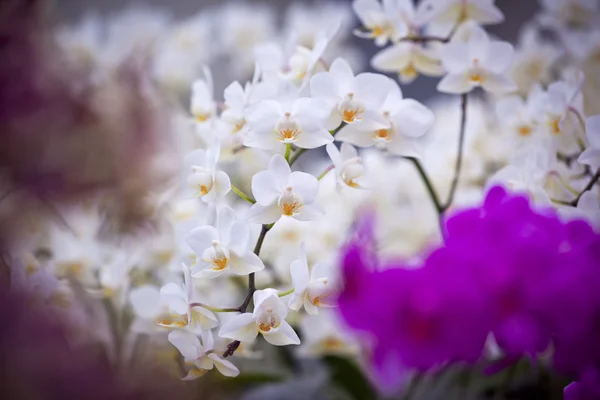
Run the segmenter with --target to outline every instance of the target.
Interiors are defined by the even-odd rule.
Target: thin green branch
[[[227,312],[240,312],[240,308],[239,307],[231,308],[221,308],[209,306],[202,303],[196,302],[190,304],[190,307],[201,307],[213,312],[222,312],[220,313]]]
[[[430,197],[433,202],[437,212],[440,216],[444,213],[444,209],[439,199],[439,197],[430,179],[419,160],[413,157],[404,157],[408,160],[412,162],[415,166],[428,192]]]
[[[248,292],[244,300],[240,306],[237,310],[242,313],[245,312],[252,299],[253,295],[256,290],[255,277],[255,273],[250,273],[248,279]],[[254,253],[258,256],[260,256],[260,252],[266,235],[271,228],[272,228],[273,224],[268,225],[262,225],[261,230],[254,249]],[[223,354],[223,358],[233,355],[239,346],[241,342],[236,340],[228,344],[227,348]]]
[[[585,192],[586,192],[592,189],[595,184],[600,180],[600,169],[598,169],[594,176],[591,179],[586,186],[573,201],[572,200],[569,204],[573,206],[577,206],[579,201]]]
[[[331,165],[325,169],[317,178],[319,181],[325,177],[329,172],[335,168],[334,165]]]
[[[285,153],[284,157],[287,162],[290,163],[291,145],[291,143],[287,143],[285,149]]]
[[[252,204],[255,204],[256,202],[255,200],[251,198],[243,192],[238,188],[232,184],[231,185],[232,191],[241,198],[246,201]]]
[[[286,291],[280,292],[278,294],[279,297],[284,297],[288,295],[293,293],[294,292],[294,288],[292,288]]]
[[[454,198],[458,185],[462,167],[463,159],[464,145],[465,133],[466,129],[467,107],[467,93],[461,95],[461,117],[459,138],[457,158],[455,166],[454,175],[451,185],[450,191],[448,197],[446,201],[442,207],[442,213],[448,210],[451,206],[454,200]]]

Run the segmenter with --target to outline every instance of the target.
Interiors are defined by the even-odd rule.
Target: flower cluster
[[[351,358],[368,371],[370,358],[385,382],[393,382],[407,368],[429,371],[450,362],[484,362],[483,350],[498,347],[509,363],[524,356],[533,358],[552,347],[556,370],[580,381],[571,393],[590,390],[586,382],[594,380],[598,358],[591,342],[598,305],[595,285],[600,214],[600,107],[597,8],[582,0],[541,1],[542,11],[524,27],[515,46],[487,33],[486,26],[503,22],[504,16],[493,0],[356,0],[289,7],[284,16],[267,6],[235,1],[204,10],[179,22],[163,11],[138,6],[107,17],[87,16],[76,26],[59,28],[55,36],[68,70],[84,78],[83,91],[74,83],[72,91],[108,108],[106,114],[77,110],[73,121],[101,121],[102,146],[40,142],[40,165],[60,166],[76,177],[83,174],[125,178],[121,196],[105,192],[75,204],[55,204],[53,196],[41,198],[50,220],[32,217],[19,225],[27,234],[0,259],[0,269],[10,268],[12,285],[58,313],[79,330],[81,342],[102,342],[111,360],[121,365],[160,365],[184,380],[196,379],[213,369],[231,378],[258,364],[239,360],[266,357],[282,345],[290,358],[335,354]],[[444,95],[425,103],[404,96],[404,86],[422,75],[438,78],[437,91]],[[365,58],[350,45],[351,32],[381,48],[370,63],[377,72],[364,71]],[[124,236],[106,220],[121,224],[132,215],[148,222],[137,236]],[[0,216],[19,215],[19,196],[0,197]],[[162,187],[141,185],[139,175],[156,177],[154,171],[169,171]],[[60,147],[76,155],[96,155],[72,166],[53,150]],[[143,133],[165,132],[163,155]],[[128,68],[129,60],[143,60],[143,79]],[[48,128],[65,126],[58,113],[48,112]],[[116,162],[104,167],[104,147],[115,148]],[[24,106],[18,127],[37,120]],[[382,219],[354,221],[366,208]],[[121,81],[140,83],[125,97]],[[16,153],[6,146],[11,158],[21,162],[27,147]],[[122,116],[120,92],[131,112]],[[353,31],[352,10],[362,26]],[[349,246],[343,247],[351,230],[356,233]],[[155,97],[163,97],[162,107],[153,107]],[[128,218],[109,218],[120,213]]]
[[[360,240],[352,240],[343,253],[344,289],[339,298],[340,312],[349,326],[368,335],[374,346],[372,355],[375,366],[386,383],[397,381],[405,369],[432,370],[450,363],[475,363],[483,359],[487,339],[495,342],[507,362],[515,362],[525,355],[534,360],[552,346],[555,369],[574,378],[582,377],[597,366],[599,361],[595,337],[597,333],[596,321],[600,313],[598,266],[600,262],[600,237],[586,222],[579,220],[563,223],[553,210],[533,210],[526,197],[508,194],[502,187],[492,187],[481,207],[467,209],[450,216],[445,223],[445,244],[432,252],[416,267],[392,261],[379,261],[369,244],[371,232],[363,227]]]

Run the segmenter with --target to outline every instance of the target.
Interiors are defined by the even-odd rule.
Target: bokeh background
[[[242,2],[264,4],[270,4],[277,8],[282,19],[286,7],[294,3],[311,5],[323,0],[54,0],[55,8],[55,17],[58,24],[70,24],[76,22],[87,13],[92,12],[107,16],[120,10],[139,5],[145,5],[166,10],[177,19],[187,18],[202,9],[217,5]],[[517,41],[520,29],[524,22],[530,20],[539,7],[537,0],[499,0],[495,3],[503,12],[506,18],[504,23],[487,27],[489,33],[512,43]],[[406,96],[422,100],[426,100],[436,94],[437,79],[420,76],[413,84],[403,86],[403,90]],[[354,37],[351,44],[362,50],[367,61],[378,51],[372,41]],[[217,93],[230,82],[221,81],[217,74]],[[352,0],[338,0],[340,4],[346,4],[351,7]],[[369,69],[367,64],[365,68]]]

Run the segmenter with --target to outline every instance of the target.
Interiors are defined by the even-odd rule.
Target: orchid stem
[[[577,196],[574,200],[567,204],[577,207],[579,201],[584,194],[588,191],[592,189],[595,184],[600,180],[600,169],[598,169],[594,176],[591,179],[583,190]]]
[[[291,145],[292,144],[288,143],[285,148],[285,153],[284,157],[288,164],[291,164],[290,159],[291,149]]]
[[[248,277],[248,291],[246,296],[243,302],[237,310],[241,313],[245,312],[252,299],[253,295],[256,290],[255,277],[255,273],[251,273]],[[271,228],[272,228],[274,224],[268,225],[262,225],[260,233],[256,244],[253,253],[260,257],[260,252],[266,235]],[[223,358],[226,358],[234,354],[235,351],[237,350],[241,343],[241,342],[237,340],[228,344],[226,349],[223,354]]]
[[[201,307],[213,312],[240,312],[239,307],[237,308],[222,308],[212,307],[204,304],[202,303],[196,302],[190,304],[190,307]]]
[[[284,297],[288,295],[293,293],[294,292],[294,288],[292,288],[288,290],[283,292],[278,293],[278,297]]]
[[[328,173],[329,172],[335,168],[334,165],[331,165],[325,169],[317,178],[319,181],[325,177]]]
[[[298,159],[306,150],[307,149],[300,148],[302,149],[298,149],[289,159],[289,164],[290,166],[294,164]]]
[[[254,204],[257,202],[244,193],[238,188],[232,184],[231,187],[233,192],[241,198],[252,204]]]
[[[406,159],[412,162],[415,166],[422,180],[425,185],[430,197],[433,202],[437,212],[440,216],[444,213],[444,209],[440,201],[436,191],[430,179],[419,160],[415,158],[411,157],[406,157]]]
[[[450,191],[448,197],[446,201],[442,207],[442,213],[448,210],[451,206],[454,200],[455,195],[458,185],[462,167],[464,147],[464,143],[466,127],[467,109],[467,101],[468,97],[466,93],[461,95],[461,118],[459,138],[457,159],[456,161],[453,182],[452,180]]]

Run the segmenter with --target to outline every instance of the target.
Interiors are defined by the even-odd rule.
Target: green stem
[[[302,148],[297,150],[296,150],[294,154],[289,158],[289,162],[290,166],[294,164],[298,159],[298,158],[307,150]]]
[[[449,194],[447,199],[443,206],[442,212],[447,211],[451,206],[454,200],[455,193],[457,189],[461,172],[463,157],[464,147],[464,143],[466,127],[467,107],[467,93],[461,95],[461,117],[459,138],[457,160],[455,166],[454,177],[451,186]]]
[[[254,200],[244,193],[238,188],[232,184],[231,185],[232,191],[241,198],[252,204],[254,204],[257,202]]]
[[[293,293],[294,292],[294,288],[292,288],[288,290],[283,292],[278,293],[279,298],[280,297],[284,297],[288,295]]]
[[[600,180],[600,169],[598,169],[594,176],[591,179],[586,186],[579,194],[570,204],[570,205],[575,206],[577,206],[579,201],[585,192],[586,192],[592,189],[595,184]]]
[[[291,145],[292,144],[288,143],[285,148],[285,153],[284,157],[286,161],[290,164]]]
[[[440,216],[443,214],[444,210],[438,195],[429,177],[425,171],[422,165],[418,159],[411,157],[406,157],[406,159],[412,162],[415,166],[422,180],[425,185],[430,197],[433,202],[437,212]]]
[[[240,312],[240,311],[239,307],[235,308],[224,308],[212,307],[204,304],[202,303],[196,302],[190,304],[190,307],[201,307],[213,312]]]
[[[243,302],[237,310],[242,313],[245,312],[252,299],[253,295],[256,290],[255,277],[255,273],[251,273],[248,277],[248,291],[246,296]],[[261,231],[258,238],[254,249],[254,253],[258,256],[260,256],[260,252],[266,235],[271,228],[272,228],[274,224],[268,225],[262,225]],[[241,342],[236,340],[228,344],[226,349],[223,354],[223,358],[226,358],[234,354]]]
[[[325,177],[328,173],[329,172],[335,168],[334,165],[331,165],[325,169],[317,178],[319,181]]]
[[[570,206],[572,202],[560,200],[559,199],[555,199],[551,198],[551,202],[556,204]]]

